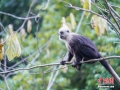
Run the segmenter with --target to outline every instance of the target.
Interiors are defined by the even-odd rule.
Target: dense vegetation
[[[67,4],[58,0],[52,0],[48,3],[48,7],[46,6],[47,0],[1,0],[0,3],[0,11],[6,12],[14,15],[20,17],[26,17],[26,16],[33,1],[35,1],[31,8],[31,12],[28,16],[38,15],[40,16],[38,24],[35,19],[30,19],[32,23],[33,24],[29,26],[33,28],[32,29],[31,31],[27,30],[27,20],[24,26],[25,32],[18,31],[17,36],[19,40],[22,50],[21,56],[16,58],[11,61],[7,61],[7,67],[10,67],[27,57],[22,63],[15,67],[14,68],[14,69],[21,68],[28,68],[33,66],[54,63],[59,62],[63,58],[66,53],[66,48],[64,44],[60,40],[59,42],[58,34],[58,30],[61,26],[62,22],[61,24],[62,16],[66,18],[67,22],[70,22],[70,13],[72,13],[75,18],[76,23],[75,28],[71,31],[75,32],[77,28],[79,20],[81,20],[81,16],[84,12],[80,10],[79,11],[71,8],[66,7]],[[8,75],[7,80],[10,90],[45,90],[50,86],[49,82],[52,83],[52,79],[57,75],[54,82],[51,85],[51,90],[97,90],[95,89],[103,90],[105,89],[99,88],[98,89],[98,84],[99,84],[97,80],[102,77],[103,78],[111,77],[111,76],[104,68],[99,62],[97,62],[93,64],[83,64],[81,69],[80,72],[77,71],[69,65],[68,64],[68,68],[57,70],[59,66],[57,65],[43,67],[39,67],[29,70],[24,70],[17,72],[19,71],[9,73],[4,76]],[[107,56],[120,55],[120,44],[115,42],[119,42],[119,38],[114,30],[111,29],[115,29],[114,28],[108,25],[107,31],[107,35],[105,32],[102,36],[98,36],[95,31],[91,26],[90,22],[93,15],[94,14],[90,14],[88,18],[84,16],[80,27],[77,33],[87,37],[93,41],[102,55],[103,56]],[[2,29],[0,29],[2,33],[0,33],[0,38],[2,38],[5,40],[7,36],[7,32],[9,31],[8,26],[10,24],[12,24],[15,32],[23,23],[25,21],[22,19],[15,18],[8,15],[2,14],[0,12],[0,21],[5,28],[6,32]],[[112,59],[108,61],[120,77],[120,63],[119,59]],[[75,6],[82,7],[80,0],[65,0],[65,1],[70,3]],[[5,90],[7,90],[6,85],[3,78],[1,76],[0,83],[0,89]],[[111,5],[119,6],[120,4],[120,0],[108,0]],[[114,86],[114,90],[119,90],[120,86],[115,82]],[[106,13],[105,13],[112,22],[115,23],[111,16]],[[98,12],[96,13],[101,13],[94,7],[96,6],[92,6],[92,10]],[[120,14],[120,8],[113,8],[118,12],[116,13]],[[1,63],[1,68],[3,68],[4,60],[2,60]],[[99,1],[105,6],[104,0]],[[7,47],[8,46],[5,46],[5,51]],[[97,4],[97,2],[99,0],[95,0]],[[109,88],[105,90],[110,90]],[[9,70],[9,68],[6,69]]]

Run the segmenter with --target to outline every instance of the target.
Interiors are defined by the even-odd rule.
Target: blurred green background
[[[37,59],[33,62],[32,62],[31,66],[42,64],[47,64],[51,63],[58,62],[63,58],[66,53],[66,48],[63,42],[59,41],[58,34],[58,30],[61,26],[61,23],[62,17],[66,17],[66,18],[71,14],[69,13],[73,13],[76,22],[76,26],[74,30],[71,31],[75,32],[76,29],[78,24],[78,23],[81,18],[83,11],[78,11],[74,9],[68,8],[65,6],[66,4],[57,0],[50,0],[49,5],[46,9],[42,10],[40,8],[44,5],[46,4],[47,0],[35,0],[35,2],[31,9],[32,14],[37,14],[40,16],[39,23],[35,23],[35,19],[31,19],[32,25],[32,30],[29,32],[27,32],[27,22],[24,27],[25,31],[22,36],[19,31],[18,33],[18,37],[21,45],[22,51],[22,53],[20,57],[13,60],[7,62],[8,67],[10,67],[24,58],[28,56],[32,56],[25,61],[15,68],[24,68],[28,65],[29,65],[31,61],[37,57]],[[59,70],[59,72],[50,90],[104,90],[106,89],[98,88],[98,84],[97,80],[102,77],[103,78],[111,77],[111,76],[98,61],[94,64],[83,64],[80,72],[77,71],[69,65],[67,71],[63,70]],[[58,65],[57,67],[53,66],[48,66],[50,67],[41,67],[30,70],[15,73],[10,75],[7,79],[8,84],[11,90],[46,90],[53,71],[52,72],[53,68],[58,68]],[[117,43],[119,40],[115,32],[111,30],[108,27],[108,33],[103,35],[104,36],[99,37],[92,28],[90,24],[90,20],[93,14],[89,14],[91,15],[87,18],[88,17],[84,16],[83,20],[78,32],[80,34],[87,37],[93,41],[102,55],[103,56],[105,56],[120,55],[120,45]],[[1,11],[13,14],[20,17],[26,17],[27,13],[32,2],[32,0],[0,0],[0,11]],[[22,25],[23,21],[6,15],[0,14],[0,22],[5,26],[3,27],[7,28],[9,24],[13,24],[14,31],[15,30],[16,30]],[[113,59],[108,61],[120,77],[120,63],[119,59]],[[64,0],[74,5],[80,7],[82,7],[80,0]],[[0,88],[4,90],[6,90],[6,86],[1,76],[0,83]],[[110,3],[114,5],[119,6],[120,4],[120,0],[109,0]],[[120,86],[115,82],[113,90],[120,90]],[[7,33],[3,32],[0,37],[6,38],[6,34]],[[116,8],[115,10],[120,14],[120,9]],[[92,10],[93,10],[99,13],[97,9],[93,7]],[[35,56],[40,52],[39,57]],[[101,0],[101,2],[104,6],[104,2]],[[45,73],[42,73],[46,71],[50,71]],[[109,88],[105,90],[111,90]],[[36,53],[33,55],[31,54]],[[56,71],[53,72],[56,73]]]

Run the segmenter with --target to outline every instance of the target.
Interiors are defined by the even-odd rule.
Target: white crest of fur
[[[59,34],[61,31],[66,32],[68,29],[70,33],[70,29],[65,25],[67,24],[63,24],[61,28],[59,30]],[[65,44],[66,40],[60,38],[60,37],[59,35],[59,40],[63,41]]]
[[[68,41],[72,40],[72,36],[76,34],[77,35],[76,33],[72,33],[68,27],[64,24],[63,25],[59,30],[59,32],[62,31],[63,32],[67,32],[65,31],[69,30],[69,35],[68,33],[66,37],[67,37],[66,41],[65,39],[61,39],[59,35],[59,40],[63,41],[65,43],[70,42]]]
[[[70,32],[70,30],[64,23],[61,28],[60,27],[59,32],[62,31],[64,31],[69,30]]]

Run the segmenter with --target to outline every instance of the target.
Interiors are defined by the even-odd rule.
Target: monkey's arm
[[[64,59],[64,60],[61,61],[60,64],[63,65],[66,63],[64,62],[69,62],[73,57],[73,55],[69,52],[68,51]]]

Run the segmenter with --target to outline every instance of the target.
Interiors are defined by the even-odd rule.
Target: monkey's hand
[[[63,60],[59,63],[62,65],[65,65],[65,62],[67,61]]]

